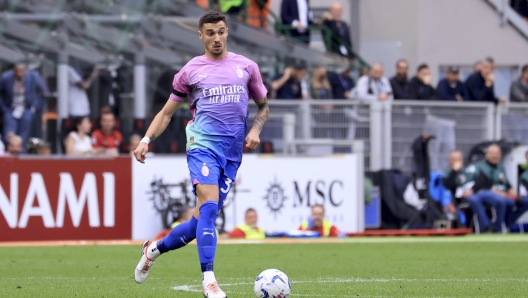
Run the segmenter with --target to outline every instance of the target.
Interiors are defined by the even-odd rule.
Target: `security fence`
[[[270,100],[269,103],[272,117],[261,135],[261,142],[272,142],[275,152],[290,154],[320,155],[350,152],[352,140],[362,140],[365,160],[365,170],[374,170],[392,168],[398,168],[407,173],[412,172],[412,144],[415,139],[423,134],[436,136],[430,143],[431,170],[446,170],[449,151],[457,148],[468,154],[473,146],[484,141],[497,140],[502,138],[516,141],[528,145],[528,104],[507,104],[496,106],[491,103],[483,103],[423,101],[366,102],[342,100],[312,100],[308,101]],[[256,107],[252,105],[250,109],[249,126],[253,120],[256,113]]]
[[[498,107],[496,115],[497,119],[496,138],[500,138],[504,139],[517,141],[523,144],[528,144],[528,104],[516,103],[510,103],[510,104]]]

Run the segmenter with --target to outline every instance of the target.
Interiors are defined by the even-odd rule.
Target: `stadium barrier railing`
[[[521,143],[528,143],[528,104],[518,103],[510,103],[496,106],[492,103],[472,102],[457,103],[437,101],[416,101],[368,102],[341,100],[311,100],[307,101],[287,100],[269,100],[272,117],[262,133],[262,141],[272,142],[276,153],[320,155],[351,152],[349,141],[361,139],[364,143],[364,170],[375,170],[393,168],[398,168],[407,173],[412,170],[412,153],[411,146],[415,138],[423,134],[433,135],[437,138],[430,143],[432,170],[444,170],[447,166],[447,158],[450,151],[456,148],[467,154],[476,144],[486,141],[505,139],[515,140]],[[256,107],[250,106],[249,124],[256,113]]]

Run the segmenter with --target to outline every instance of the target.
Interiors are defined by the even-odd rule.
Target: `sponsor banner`
[[[131,157],[110,159],[52,159],[30,158],[0,158],[0,241],[61,240],[131,239]]]
[[[356,155],[343,155],[320,158],[306,157],[276,157],[247,154],[244,158],[233,186],[217,221],[217,225],[221,230],[230,231],[237,225],[244,223],[245,211],[249,208],[255,208],[259,216],[259,225],[267,232],[285,232],[297,229],[310,214],[311,206],[322,203],[326,209],[326,218],[333,223],[344,232],[360,232],[364,230],[363,217],[359,212],[363,209],[363,197],[357,187],[363,187],[362,178],[358,173],[358,159]],[[190,181],[185,157],[149,157],[145,164],[133,163],[133,218],[132,237],[136,240],[153,238],[177,214],[179,206],[186,204],[195,205],[195,199]]]

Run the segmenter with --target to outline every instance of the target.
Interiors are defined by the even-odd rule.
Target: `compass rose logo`
[[[288,199],[287,198],[284,193],[284,190],[280,183],[281,182],[278,182],[276,176],[274,180],[270,185],[270,186],[267,190],[266,196],[263,198],[267,201],[267,205],[271,212],[276,216],[280,211],[284,205],[284,201]]]

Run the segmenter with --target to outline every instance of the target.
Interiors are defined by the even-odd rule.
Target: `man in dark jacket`
[[[494,82],[495,78],[493,73],[494,69],[494,62],[492,58],[488,58],[483,60],[480,66],[479,71],[474,73],[468,77],[465,83],[466,90],[468,94],[468,99],[471,101],[484,101],[498,103],[502,103],[506,101],[506,99],[502,97],[501,98],[497,98],[494,93]]]
[[[301,42],[308,44],[310,43],[310,32],[308,26],[314,23],[313,20],[313,15],[310,9],[308,0],[282,0],[281,9],[281,20],[284,25],[294,27],[290,30],[286,30],[284,33],[289,36],[298,40]]]
[[[407,77],[408,73],[408,62],[404,59],[400,59],[396,64],[396,75],[390,79],[390,83],[392,88],[395,100],[402,99],[400,100],[412,99],[410,94],[409,87],[409,82]]]
[[[350,92],[355,86],[354,80],[350,77],[350,73],[352,69],[350,65],[347,65],[342,68],[337,69],[335,73],[329,73],[328,78],[330,85],[332,89],[333,99],[348,99]]]
[[[498,145],[494,144],[488,147],[486,153],[486,160],[476,165],[477,173],[472,190],[477,194],[483,191],[490,190],[501,199],[497,207],[496,222],[494,226],[500,225],[503,228],[510,228],[524,212],[528,210],[528,198],[520,198],[512,187],[507,178],[505,168],[500,164],[501,156],[501,149]]]
[[[441,80],[438,84],[437,89],[437,95],[438,99],[444,100],[455,101],[461,101],[468,100],[464,85],[459,79],[459,68],[456,66],[449,66],[446,71],[445,78]]]
[[[347,23],[341,20],[342,13],[343,9],[341,3],[335,2],[330,6],[329,12],[325,12],[323,15],[323,25],[327,30],[322,31],[327,50],[333,53],[347,57],[353,58],[354,56],[351,51],[352,47],[352,42],[350,36],[350,32]]]
[[[409,83],[409,91],[411,99],[422,100],[430,100],[434,99],[435,92],[434,88],[430,85],[431,83],[431,77],[429,68],[427,64],[420,64],[417,70],[417,74]]]
[[[26,151],[29,134],[34,113],[42,108],[44,102],[44,98],[49,92],[41,76],[36,71],[28,70],[24,64],[17,64],[12,69],[5,72],[0,76],[0,109],[3,113],[4,117],[4,131],[3,136],[6,143],[8,142],[10,136],[15,135],[19,135],[23,141],[22,153]]]
[[[528,102],[528,65],[524,65],[522,69],[521,77],[513,82],[510,88],[510,101],[513,102]]]

